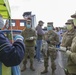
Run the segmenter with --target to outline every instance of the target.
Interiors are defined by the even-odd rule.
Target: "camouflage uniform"
[[[66,29],[69,30],[65,32],[62,39],[61,46],[68,48],[70,48],[72,43],[72,40],[75,36],[75,29],[73,28],[70,30]],[[71,19],[69,20],[65,23],[68,27],[69,24],[73,25],[73,20]]]
[[[68,48],[66,49],[70,48],[69,49],[73,51],[71,52],[76,52],[76,50],[74,51],[75,50],[70,49],[72,44],[73,39],[76,35],[76,30],[74,29],[70,31],[68,31],[65,33],[64,33],[61,45],[64,47]],[[68,57],[67,68],[68,72],[65,71],[66,75],[68,75],[68,73],[73,72],[71,73],[76,73],[76,66],[75,68],[76,64],[73,63],[71,59],[75,59],[72,57],[74,57],[73,53],[71,57]],[[73,43],[73,45],[74,45],[74,44]],[[75,48],[75,47],[74,46],[74,48]],[[70,75],[70,74],[69,73],[69,75]]]
[[[65,32],[63,36],[61,45],[64,47],[69,48],[70,46],[71,48],[72,40],[75,36],[76,32],[74,28],[72,31],[69,31]]]
[[[76,72],[75,69],[76,71],[76,67],[73,66],[76,66],[73,62],[73,60],[72,62],[73,56],[72,51],[74,54],[73,48],[71,48],[72,45],[75,49],[73,42],[72,44],[73,39],[76,35],[76,30],[74,28],[73,20],[71,20],[73,19],[69,20],[66,22],[66,26],[67,25],[71,24],[72,25],[72,29],[71,29],[64,33],[62,40],[61,46],[66,48],[67,52],[66,50],[66,54],[68,57],[68,50],[71,54],[68,58],[67,64],[65,72],[66,75],[69,75],[71,74],[72,75],[72,73]],[[70,74],[69,74],[69,73],[70,73]]]
[[[26,28],[26,29],[22,31],[22,36],[24,37],[24,41],[26,48],[25,56],[23,61],[24,67],[23,71],[25,68],[26,70],[26,65],[28,57],[29,54],[30,60],[30,69],[33,70],[34,70],[33,66],[33,62],[35,50],[36,38],[36,33],[33,29],[29,28],[31,29]],[[34,37],[34,39],[32,40],[30,40],[30,37]]]
[[[45,70],[42,72],[41,73],[43,74],[47,72],[48,70],[48,61],[50,56],[51,60],[51,64],[52,72],[53,74],[56,68],[55,60],[57,56],[56,46],[59,42],[59,38],[57,34],[52,30],[48,31],[45,35],[45,38],[43,39],[51,41],[50,42],[49,44],[48,42],[48,47],[47,54],[44,54],[44,64]]]

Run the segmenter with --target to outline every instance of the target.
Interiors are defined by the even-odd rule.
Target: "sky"
[[[76,12],[76,0],[8,0],[10,5],[11,11],[11,18],[19,19],[23,19],[23,16],[22,16],[24,12],[28,11],[32,11],[33,12],[31,13],[36,15],[36,19],[37,25],[39,20],[45,21],[44,22],[44,26],[48,25],[47,24],[47,22],[53,22],[54,27],[63,27],[65,25],[65,21],[66,23],[68,19],[72,19],[71,18],[70,16]]]

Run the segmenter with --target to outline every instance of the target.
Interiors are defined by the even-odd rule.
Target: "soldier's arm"
[[[76,64],[76,53],[71,53],[69,57],[72,61],[73,62]]]
[[[26,29],[23,29],[21,33],[21,34],[25,39],[26,34],[25,36],[26,32]]]
[[[26,39],[24,33],[24,29],[21,33],[21,34],[24,38],[24,41]]]
[[[21,34],[24,38],[25,41],[28,41],[30,39],[26,37],[28,36],[25,35],[26,32],[23,30],[21,33]]]
[[[43,36],[43,40],[47,41],[46,40],[48,39],[47,34],[46,32]]]
[[[72,41],[71,48],[72,51],[70,55],[70,59],[76,64],[76,37],[74,37]]]
[[[56,33],[52,33],[54,34],[54,40],[49,41],[51,42],[49,43],[54,44],[56,45],[59,44],[59,37]]]
[[[59,37],[56,33],[55,42],[56,45],[59,44],[60,40],[59,41]]]
[[[62,46],[64,47],[64,44],[66,40],[65,38],[67,33],[66,31],[63,35],[61,45]]]
[[[34,40],[38,39],[37,38],[37,34],[35,30],[33,36]]]

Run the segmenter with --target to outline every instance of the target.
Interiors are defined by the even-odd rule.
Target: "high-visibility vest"
[[[12,75],[11,68],[12,67],[7,67],[3,64],[0,62],[0,75]]]

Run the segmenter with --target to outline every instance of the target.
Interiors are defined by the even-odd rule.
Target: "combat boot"
[[[55,71],[52,71],[52,75],[55,75]]]
[[[25,64],[21,70],[21,72],[24,72],[26,70],[26,66]]]
[[[55,75],[56,66],[55,62],[53,62],[51,63],[52,75]]]
[[[48,72],[47,68],[44,68],[46,69],[42,72],[40,73],[43,74],[44,74]]]
[[[34,71],[35,71],[35,67],[34,69],[33,64],[31,64],[30,67],[31,70]]]

